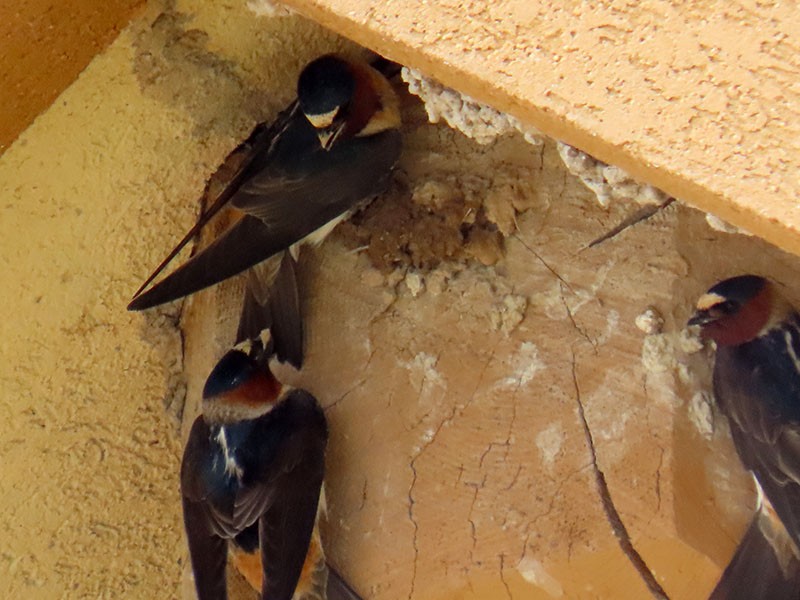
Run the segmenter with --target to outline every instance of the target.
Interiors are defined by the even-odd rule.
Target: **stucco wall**
[[[5,0],[0,7],[0,71],[0,107],[0,153],[77,77],[95,55],[108,45],[128,22],[143,0],[114,0],[108,1],[86,0]]]

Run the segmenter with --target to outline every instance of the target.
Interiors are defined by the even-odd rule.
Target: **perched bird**
[[[184,520],[198,600],[223,600],[227,598],[225,571],[230,543],[234,563],[259,590],[263,600],[323,597],[327,572],[316,529],[324,471],[324,457],[328,434],[325,416],[315,398],[305,391],[282,387],[267,366],[272,344],[267,330],[260,339],[243,343],[224,355],[209,375],[203,393],[202,415],[195,420],[188,439],[181,466],[181,488]]]
[[[307,64],[298,79],[297,100],[271,127],[259,126],[237,152],[246,157],[212,206],[142,286],[128,306],[128,310],[142,310],[186,296],[231,277],[281,252],[305,243],[318,244],[344,218],[387,188],[391,172],[399,157],[401,146],[399,101],[388,80],[370,65],[334,55],[325,55]],[[228,203],[243,213],[242,217],[213,242],[147,291],[142,292],[177,253],[214,214]]]
[[[711,599],[783,600],[800,598],[800,315],[771,281],[751,274],[720,281],[698,300],[697,309],[687,324],[700,326],[702,337],[715,341],[717,346],[713,375],[714,396],[719,409],[728,418],[735,446],[742,462],[753,474],[759,494],[757,511],[735,554],[712,594]]]

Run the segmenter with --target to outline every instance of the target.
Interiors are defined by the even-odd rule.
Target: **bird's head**
[[[713,286],[698,300],[695,313],[688,321],[688,325],[700,326],[702,337],[716,341],[719,345],[739,345],[753,340],[783,321],[792,307],[779,293],[772,282],[762,277],[753,275],[744,275],[721,281]]]
[[[214,367],[207,379],[203,391],[203,416],[207,422],[224,424],[237,422],[256,418],[270,411],[276,404],[281,394],[282,386],[271,372],[267,363],[271,346],[268,330],[265,330],[264,339],[243,342],[225,354]]]
[[[300,108],[317,133],[322,147],[328,151],[336,142],[352,137],[372,135],[388,129],[400,127],[399,103],[396,94],[386,78],[367,64],[351,60],[335,54],[329,54],[315,59],[304,68],[298,80],[297,94]]]

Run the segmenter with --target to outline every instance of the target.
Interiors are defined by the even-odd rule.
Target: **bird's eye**
[[[716,313],[720,316],[725,316],[733,314],[738,311],[740,307],[739,303],[731,300],[726,300],[713,306],[711,310]]]

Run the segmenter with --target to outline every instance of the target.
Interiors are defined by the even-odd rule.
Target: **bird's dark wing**
[[[287,240],[276,238],[257,218],[246,216],[231,227],[211,244],[154,286],[132,300],[128,306],[128,310],[144,310],[191,294],[238,274],[288,246]]]
[[[210,429],[202,417],[198,415],[193,424],[184,451],[181,465],[180,484],[182,496],[193,503],[201,504],[207,501],[210,495],[211,479],[206,474],[211,460],[212,450],[210,439]]]
[[[722,574],[718,583],[708,600],[797,600],[800,596],[800,563],[787,544],[792,544],[785,531],[776,533],[768,537],[765,533],[773,528],[766,520],[770,518],[760,510],[754,517],[738,547],[734,556]],[[784,540],[775,539],[782,534]]]
[[[181,467],[181,493],[184,498],[197,506],[197,515],[201,512],[205,515],[205,525],[214,534],[224,539],[232,538],[258,519],[258,515],[253,516],[248,524],[237,519],[235,504],[239,486],[236,480],[219,467],[224,461],[219,448],[211,444],[211,431],[202,417],[198,417],[193,424],[184,452]]]
[[[193,502],[183,496],[183,515],[198,600],[227,600],[226,581],[227,541],[215,534],[209,526],[208,515],[202,504]]]
[[[231,201],[233,205],[248,214],[258,218],[266,225],[275,237],[293,243],[302,239],[330,221],[356,207],[360,202],[381,193],[387,186],[390,174],[400,155],[401,137],[398,130],[390,130],[371,136],[351,138],[335,145],[328,151],[321,149],[311,126],[298,126],[294,139],[289,131],[275,144],[274,161],[243,184]],[[298,150],[289,144],[298,142],[297,138],[305,138],[303,160],[297,160]]]
[[[198,600],[227,600],[225,571],[227,559],[227,543],[218,533],[218,528],[206,502],[208,494],[203,483],[204,457],[208,456],[208,429],[200,416],[194,423],[186,447],[181,467],[181,486],[184,524],[187,537]]]
[[[288,362],[298,369],[302,367],[304,348],[304,334],[296,270],[296,262],[288,250],[282,254],[253,267],[250,271],[237,333],[236,343],[249,339],[256,339],[265,328],[270,330],[274,353],[281,362]]]
[[[361,201],[380,193],[385,187],[400,150],[400,133],[393,130],[365,138],[354,138],[334,147],[323,156],[317,151],[312,170],[302,172],[296,165],[275,167],[270,163],[243,185],[232,199],[233,204],[248,214],[231,227],[211,244],[150,289],[133,299],[128,306],[128,310],[142,310],[180,298],[220,282],[239,273],[301,240],[330,221],[352,209]],[[311,161],[296,161],[301,165]]]
[[[786,324],[746,344],[739,346],[720,346],[717,351],[714,375],[714,391],[718,404],[729,420],[735,445],[742,461],[753,473],[795,543],[800,547],[800,359],[800,334],[796,315]]]
[[[360,596],[354,591],[338,572],[328,565],[328,574],[326,600],[362,600]]]
[[[324,454],[327,441],[327,426],[321,409],[313,396],[301,390],[292,390],[274,411],[281,410],[274,418],[279,419],[282,432],[280,443],[269,449],[270,444],[264,445],[273,455],[271,459],[259,461],[263,468],[255,481],[237,500],[237,511],[243,515],[250,515],[260,510],[259,532],[265,583],[262,597],[272,600],[291,600],[299,579],[309,546],[317,514],[319,497],[324,475]]]

